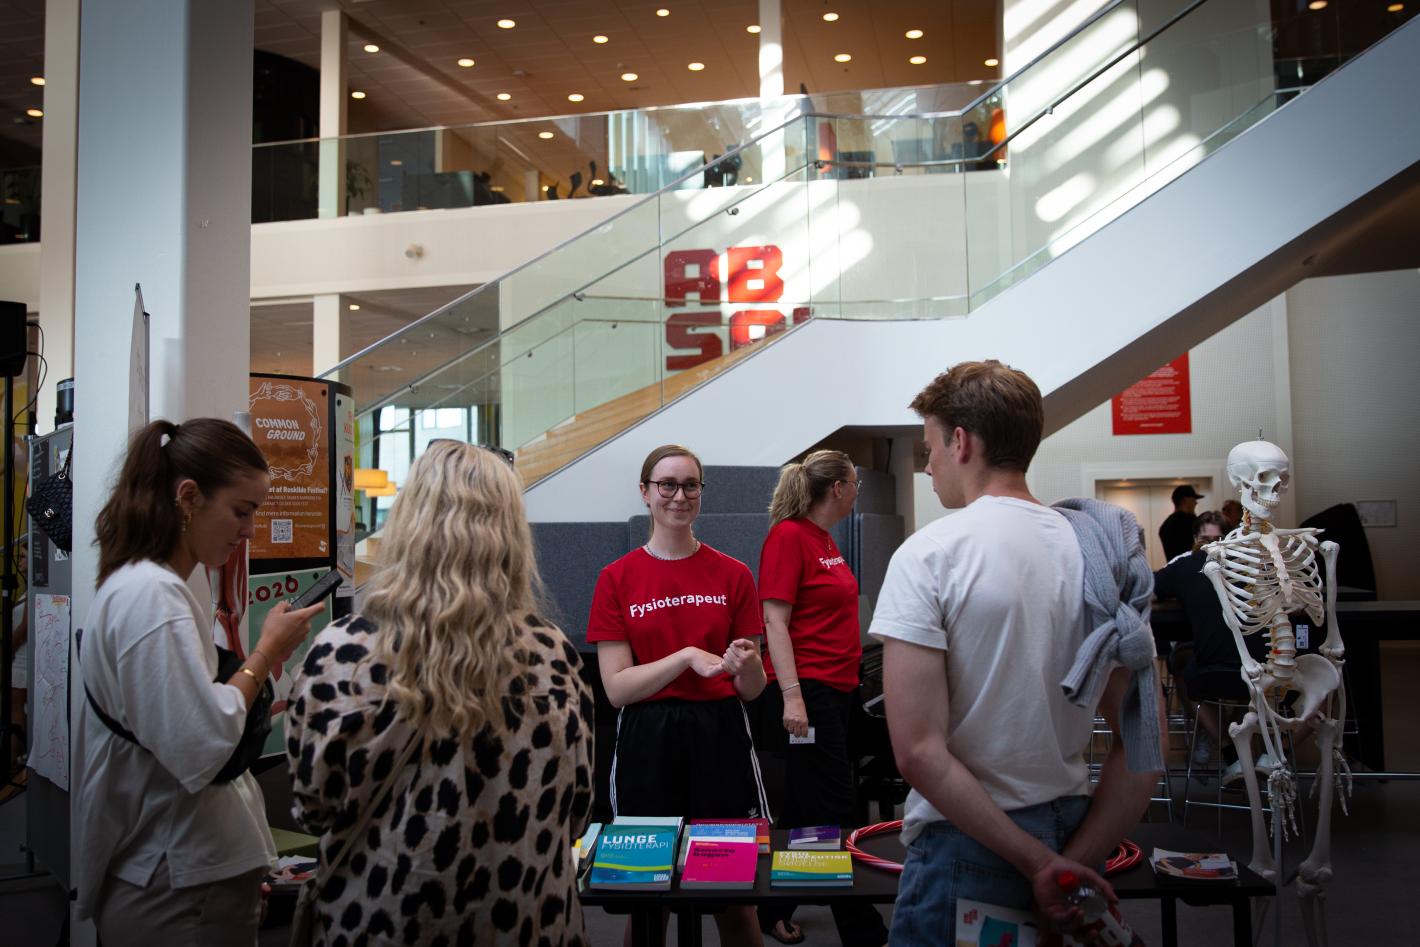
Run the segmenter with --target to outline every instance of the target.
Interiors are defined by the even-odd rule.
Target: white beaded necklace
[[[645,552],[653,558],[663,561],[678,561],[692,557],[697,553],[701,545],[699,540],[694,540],[692,550],[684,556],[663,556],[658,554],[651,549],[649,542],[643,545]]]

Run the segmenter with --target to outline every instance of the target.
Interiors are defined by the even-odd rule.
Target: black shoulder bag
[[[72,483],[70,472],[73,451],[71,447],[61,471],[36,482],[26,502],[26,508],[33,521],[58,548],[67,553],[72,551]]]
[[[271,731],[271,710],[274,700],[274,693],[269,677],[262,685],[256,697],[248,708],[243,734],[232,755],[212,780],[214,784],[230,782],[248,770],[261,756],[264,745]],[[134,734],[111,717],[100,707],[85,683],[86,701],[104,725],[117,736],[145,750]],[[234,652],[216,645],[219,668],[213,683],[224,683],[238,673],[244,661]],[[83,630],[76,631],[76,657],[80,654]]]

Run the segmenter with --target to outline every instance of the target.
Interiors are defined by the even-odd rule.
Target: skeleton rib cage
[[[1325,620],[1325,609],[1321,576],[1315,553],[1320,541],[1318,529],[1268,529],[1263,532],[1243,533],[1244,527],[1239,527],[1222,540],[1209,545],[1207,551],[1210,559],[1221,567],[1227,595],[1227,606],[1237,621],[1240,633],[1250,635],[1274,627],[1278,617],[1303,609],[1318,626]]]

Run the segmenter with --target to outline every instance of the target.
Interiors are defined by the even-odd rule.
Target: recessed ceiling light
[[[834,12],[827,12],[822,15],[822,19],[827,22],[834,22],[839,19],[839,15]]]
[[[993,68],[999,66],[999,60],[995,57],[984,60],[984,65],[989,68]]]
[[[688,70],[693,71],[702,71],[706,68],[704,63],[700,62],[690,62],[687,66]]]
[[[362,100],[366,98],[366,93],[362,91],[357,90],[351,92],[351,96],[353,99]]]
[[[549,191],[549,186],[544,184],[541,188],[542,191],[545,192]]]
[[[910,64],[917,65],[924,64],[927,60],[924,55],[914,55],[908,59]]]
[[[376,44],[372,43],[368,43],[363,46],[364,51],[368,53],[377,53],[380,51],[380,47]]]
[[[391,159],[388,163],[392,166],[402,166],[402,159]]]
[[[605,35],[598,34],[593,37],[593,42],[599,44],[604,44],[609,42],[609,38]]]
[[[852,57],[849,53],[839,53],[834,56],[835,62],[844,63],[851,61]]]
[[[590,183],[592,187],[601,186],[605,184],[605,180],[598,178],[594,178]]]
[[[761,28],[758,24],[753,24],[746,27],[746,32],[753,34],[758,34],[761,32]]]
[[[512,29],[516,26],[516,22],[514,20],[505,18],[498,20],[496,25],[502,29]]]
[[[670,15],[670,11],[665,8],[660,8],[656,10],[656,15],[659,17],[666,17]]]
[[[37,86],[45,86],[45,78],[41,76],[30,77],[30,84]]]
[[[636,81],[639,77],[637,73],[631,72],[624,72],[620,77],[623,81],[630,82]]]
[[[471,68],[476,64],[474,59],[465,57],[457,60],[457,65],[464,68]]]
[[[584,95],[580,93],[570,93],[567,97],[570,102],[579,103],[584,101]]]
[[[358,311],[362,308],[358,303],[350,303],[348,306],[349,311]]]
[[[543,131],[538,133],[538,138],[546,140],[554,138],[554,133],[550,131]]]
[[[1326,8],[1328,4],[1326,0],[1313,0],[1308,5],[1309,10],[1318,11]]]
[[[500,193],[505,190],[504,186],[500,185],[494,185],[490,187],[491,192]]]
[[[497,100],[502,101],[508,101],[512,98],[511,94],[504,92],[496,94]]]
[[[1387,6],[1387,12],[1391,12],[1394,13],[1403,11],[1404,7],[1404,3],[1393,3]]]
[[[905,32],[905,37],[909,39],[921,39],[924,34],[921,29],[911,29]]]
[[[43,111],[38,108],[28,108],[26,111],[26,115],[32,118],[38,118],[43,117]]]
[[[975,80],[970,80],[966,83],[971,86],[978,86],[983,84],[984,80],[978,79],[973,79]]]
[[[746,183],[753,183],[754,180],[752,176],[746,176],[744,180],[745,180]]]

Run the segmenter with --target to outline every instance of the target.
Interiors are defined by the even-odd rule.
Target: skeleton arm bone
[[[1214,543],[1209,552],[1209,561],[1204,567],[1204,573],[1212,584],[1221,604],[1224,620],[1233,634],[1242,665],[1242,670],[1250,682],[1256,682],[1262,669],[1249,653],[1239,626],[1239,618],[1236,607],[1230,599],[1229,588],[1223,577],[1223,568],[1218,562],[1221,552]]]
[[[1326,619],[1328,632],[1321,649],[1322,654],[1335,663],[1344,662],[1345,650],[1338,623],[1336,610],[1337,594],[1337,579],[1336,566],[1339,553],[1338,543],[1327,541],[1321,544],[1321,550],[1326,566]]]

